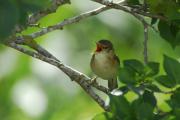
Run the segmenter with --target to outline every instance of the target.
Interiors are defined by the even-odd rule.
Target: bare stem
[[[144,25],[144,53],[143,51],[144,57],[144,63],[147,64],[148,62],[148,45],[147,47],[148,41],[148,26],[145,22],[143,25]]]

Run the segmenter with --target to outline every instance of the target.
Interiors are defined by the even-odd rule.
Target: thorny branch
[[[11,39],[11,40],[4,44],[19,51],[27,55],[35,58],[45,62],[54,66],[58,68],[62,71],[68,76],[69,76],[72,81],[74,81],[82,87],[89,95],[92,98],[106,111],[108,111],[109,107],[105,105],[105,101],[96,94],[92,88],[93,87],[94,87],[103,92],[107,94],[109,94],[109,90],[106,88],[95,83],[91,84],[89,81],[92,79],[87,76],[66,65],[65,65],[59,60],[45,49],[39,45],[34,41],[34,39],[50,32],[58,29],[62,29],[65,26],[71,24],[76,23],[89,17],[94,16],[100,13],[110,9],[115,9],[123,11],[132,15],[139,20],[143,24],[144,28],[144,62],[147,63],[148,61],[147,49],[148,33],[148,27],[154,28],[148,23],[145,20],[142,16],[146,16],[148,17],[161,19],[165,20],[166,18],[162,16],[158,15],[153,15],[149,13],[135,9],[131,8],[127,6],[124,6],[120,4],[122,2],[116,3],[108,2],[105,0],[91,0],[102,4],[103,4],[103,6],[94,10],[84,13],[81,14],[71,18],[66,19],[63,21],[55,25],[47,27],[48,28],[43,28],[39,31],[26,36],[20,36],[12,38]],[[56,11],[57,8],[62,5],[71,2],[68,0],[54,0],[53,4],[52,4],[51,8],[48,9],[43,11],[38,12],[30,16],[28,22],[30,24],[34,24],[44,16]],[[28,46],[33,49],[28,49],[22,46]]]

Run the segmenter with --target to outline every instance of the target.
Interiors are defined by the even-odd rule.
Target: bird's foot
[[[93,78],[92,78],[89,83],[92,85],[95,84],[97,84],[97,80],[96,82],[97,76]]]

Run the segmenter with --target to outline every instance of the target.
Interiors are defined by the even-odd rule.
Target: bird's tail
[[[114,89],[118,88],[118,86],[117,79],[110,79],[112,80],[108,80],[108,87],[110,91],[114,90]]]

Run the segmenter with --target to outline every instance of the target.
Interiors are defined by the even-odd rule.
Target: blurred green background
[[[1,45],[0,48],[0,120],[90,120],[97,114],[103,111],[76,83],[71,81],[67,76],[56,68],[48,64],[25,55],[10,48]],[[141,23],[129,14],[116,10],[108,10],[96,16],[91,17],[82,21],[81,22],[66,26],[63,30],[58,30],[47,34],[37,39],[38,42],[45,48],[60,59],[64,63],[92,77],[93,75],[89,65],[91,57],[91,54],[95,48],[95,42],[101,39],[108,39],[113,42],[117,54],[120,58],[121,62],[126,59],[137,59],[143,61],[143,29]],[[40,20],[40,25],[43,27],[53,25],[65,19],[96,8],[101,5],[89,1],[78,0],[72,1],[71,5],[65,5],[59,8],[57,12],[49,15]],[[150,61],[157,61],[162,63],[163,53],[169,56],[178,58],[180,55],[180,48],[178,47],[173,50],[167,42],[160,38],[158,33],[150,29],[148,44],[148,56]],[[160,96],[162,98],[158,100],[158,105],[164,107],[164,109],[168,109],[163,100],[169,96]],[[37,28],[29,28],[22,34],[28,34],[38,30]],[[127,96],[129,100],[133,98],[134,94],[129,93]],[[162,69],[160,73],[163,73]]]

